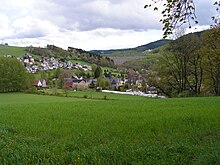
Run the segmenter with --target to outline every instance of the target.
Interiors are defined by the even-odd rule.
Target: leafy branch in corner
[[[212,17],[213,22],[214,20],[214,25],[211,25],[211,27],[215,28],[216,27],[220,27],[220,1],[216,1],[213,5],[217,7],[216,8],[217,15]]]
[[[154,11],[157,11],[158,9],[157,5],[160,1],[162,3],[164,10],[161,12],[163,17],[162,18],[160,21],[163,25],[163,30],[164,32],[163,37],[165,38],[170,35],[175,28],[178,28],[184,24],[188,23],[189,28],[191,28],[191,24],[192,20],[195,24],[198,24],[197,18],[195,12],[195,5],[193,1],[194,0],[152,0],[152,3],[144,6],[144,8],[154,7]]]

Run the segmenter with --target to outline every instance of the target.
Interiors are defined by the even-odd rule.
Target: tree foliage
[[[99,78],[102,74],[102,70],[100,66],[97,66],[94,72],[94,78]]]
[[[65,88],[65,84],[66,80],[64,80],[68,78],[72,75],[70,73],[65,71],[66,70],[60,69],[59,68],[58,74],[59,72],[58,79],[58,83],[57,81],[58,85],[57,83],[59,89],[60,87],[61,89]]]
[[[214,93],[214,95],[220,95],[220,28],[216,28],[214,29],[205,31],[202,35],[201,37],[203,44],[201,51],[205,56],[204,65],[206,69],[205,68],[206,82],[207,88],[211,90],[210,93]]]
[[[216,15],[212,17],[212,21],[213,20],[215,24],[211,26],[214,27],[220,27],[220,0],[219,2],[217,1],[213,4],[216,6],[216,10],[217,14]]]
[[[106,79],[101,76],[101,77],[98,78],[98,87],[100,87],[105,90],[109,90],[111,85],[109,80]]]
[[[0,92],[10,92],[21,91],[25,89],[26,87],[31,86],[28,82],[29,82],[30,78],[26,72],[25,68],[22,64],[21,62],[14,58],[10,58],[0,57]]]
[[[196,24],[198,24],[197,17],[195,11],[196,7],[194,3],[194,0],[151,0],[152,2],[151,4],[145,5],[145,8],[150,7],[154,7],[155,12],[156,11],[160,8],[158,8],[158,3],[162,3],[164,8],[161,13],[162,15],[162,17],[160,21],[163,25],[164,37],[165,38],[171,34],[174,29],[179,27],[182,25],[187,23],[190,29],[192,25],[190,24],[193,22]],[[219,26],[220,24],[219,12],[220,2],[216,1],[214,4],[216,7],[217,15],[212,17],[212,20],[213,18],[215,24],[212,26]]]
[[[148,69],[148,84],[157,87],[163,93],[170,97],[183,96],[213,95],[220,95],[220,53],[220,40],[219,36],[220,32],[220,28],[216,28],[214,29],[208,30],[202,33],[201,37],[197,36],[193,34],[189,34],[178,39],[172,42],[167,46],[165,47],[163,52],[158,56],[156,62],[151,64],[153,65]]]

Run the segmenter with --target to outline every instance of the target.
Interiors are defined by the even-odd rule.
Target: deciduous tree
[[[14,58],[12,58],[0,57],[0,92],[11,92],[20,91],[24,90],[27,85],[28,78],[27,75],[25,68],[22,64],[21,62]]]
[[[203,44],[201,51],[205,56],[204,64],[205,68],[206,83],[205,86],[209,89],[211,89],[210,93],[213,93],[218,96],[220,95],[220,28],[213,28],[215,29],[205,31],[202,35],[201,37]]]
[[[190,96],[199,95],[201,87],[203,76],[202,60],[202,56],[199,52],[200,47],[200,43],[198,37],[192,34],[189,34],[178,39],[174,41],[169,44],[158,58],[151,71],[149,76],[149,80],[152,85],[158,88],[164,93],[169,96],[176,96],[180,94],[185,94],[183,95]]]
[[[102,74],[102,70],[100,66],[97,66],[94,72],[94,78],[99,78]]]

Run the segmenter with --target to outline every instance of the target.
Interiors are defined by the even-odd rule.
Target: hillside
[[[163,39],[161,40],[160,40],[143,45],[133,48],[124,49],[120,49],[104,50],[95,50],[89,51],[93,53],[99,54],[102,56],[107,57],[112,59],[116,65],[120,65],[128,61],[133,60],[139,60],[145,58],[148,53],[152,51],[150,50],[156,49],[164,45],[168,44],[171,40]]]
[[[103,50],[91,50],[90,52],[98,54],[101,54],[106,56],[109,55],[113,56],[114,55],[130,55],[130,54],[134,55],[138,55],[143,54],[143,52],[151,50],[157,48],[166,44],[170,42],[172,40],[163,39],[161,40],[160,40],[153,42],[143,45],[133,48],[119,49]]]
[[[31,47],[18,47],[14,46],[0,45],[0,56],[9,55],[18,57],[19,56],[23,56],[28,53],[29,54],[36,57],[55,57],[62,61],[73,60],[83,61],[89,63],[94,64],[92,63],[97,64],[104,67],[109,67],[114,68],[115,66],[113,60],[107,57],[103,57],[100,55],[82,50],[83,49],[80,49],[69,47],[68,50],[65,50],[56,46],[52,45],[47,45],[47,47],[45,48],[29,46]]]
[[[0,45],[0,56],[6,55],[19,56],[23,55],[27,53],[28,53],[28,52],[25,47],[20,47],[10,46],[4,45]]]
[[[123,67],[130,68],[132,65],[132,68],[139,71],[144,68],[148,68],[149,66],[150,61],[154,61],[157,56],[164,52],[164,50],[168,44],[168,43],[172,41],[173,41],[175,44],[176,40],[161,40],[157,41],[150,43],[146,45],[140,46],[134,49],[141,51],[145,51],[145,56],[138,56],[140,57],[139,59],[137,55],[136,58],[128,58],[128,60],[122,60],[120,61],[124,61],[123,62],[119,64]],[[200,38],[201,35],[203,31],[199,31],[201,32],[195,32],[193,33],[196,36]],[[147,49],[145,48],[150,48],[150,46],[152,51],[150,51],[146,52]],[[120,58],[118,57],[116,58],[112,56],[111,58],[114,59]],[[192,33],[190,33],[183,36],[191,35]],[[147,53],[147,57],[146,55]],[[123,59],[123,57],[121,58]]]
[[[84,61],[89,63],[93,63],[106,67],[115,67],[115,64],[119,65],[127,61],[141,59],[146,57],[146,52],[164,45],[170,42],[170,40],[167,40],[164,39],[160,40],[143,45],[133,48],[122,49],[102,50],[98,50],[86,51],[81,49],[70,47],[69,46],[67,51],[61,48],[57,47],[53,45],[47,45],[47,48],[33,47],[20,47],[10,46],[0,45],[0,55],[22,56],[27,53],[31,54],[33,56],[55,57],[61,59],[65,60],[69,59],[74,60],[79,60]]]

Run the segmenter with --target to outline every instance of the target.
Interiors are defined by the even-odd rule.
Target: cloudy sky
[[[1,4],[0,9],[0,43],[6,42],[10,45],[23,46],[27,46],[31,45],[44,47],[48,44],[53,44],[61,47],[65,49],[69,46],[87,50],[100,49],[125,48],[139,46],[162,38],[162,26],[159,21],[161,16],[159,12],[153,12],[152,9],[144,9],[144,6],[151,0],[0,0]],[[197,30],[207,28],[211,23],[211,16],[215,15],[215,9],[210,1],[215,1],[213,0],[195,0],[196,6],[196,11],[199,23],[199,28],[197,25]]]

